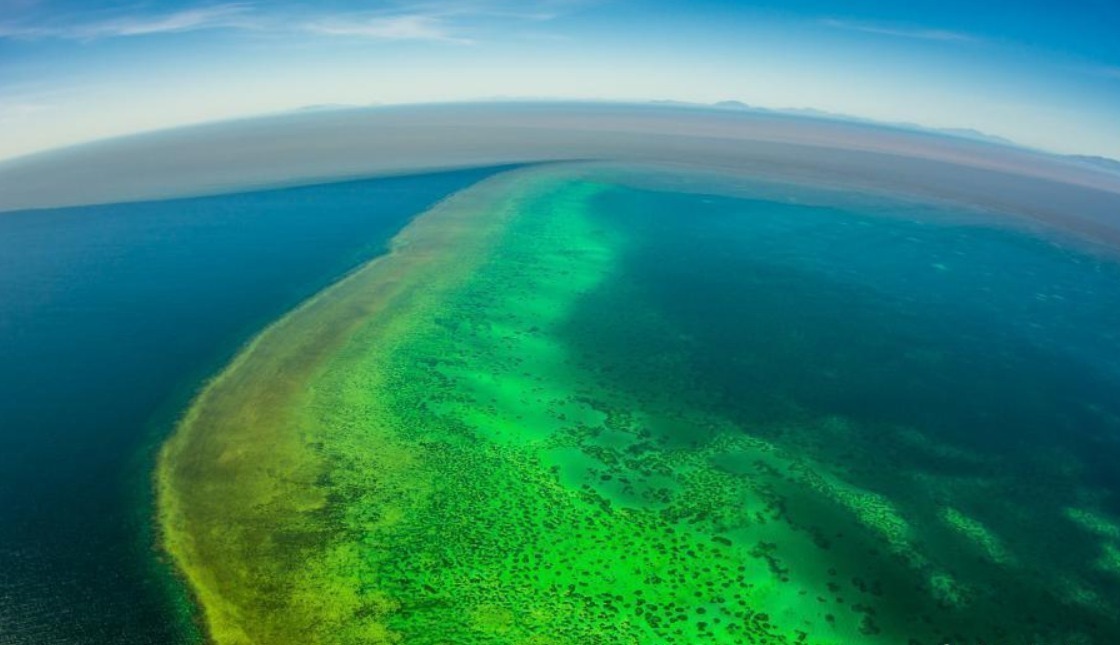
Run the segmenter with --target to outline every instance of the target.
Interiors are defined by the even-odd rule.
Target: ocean
[[[155,450],[199,386],[265,325],[317,291],[384,250],[386,241],[414,216],[442,198],[494,172],[486,169],[367,180],[177,200],[2,213],[0,222],[0,518],[0,643],[11,645],[58,643],[148,643],[164,645],[199,640],[184,592],[155,548],[150,480]]]
[[[457,195],[403,230],[397,252],[312,299],[268,330],[213,383],[172,438],[160,464],[161,498],[174,554],[203,598],[217,642],[376,641],[618,643],[1112,643],[1120,637],[1120,485],[1113,469],[1120,448],[1120,263],[1100,246],[1014,215],[958,204],[808,186],[695,177],[668,190],[666,175],[592,165],[537,166],[492,178]]]
[[[317,632],[329,641],[366,642],[390,635],[464,642],[517,642],[548,635],[562,642],[1112,643],[1120,633],[1120,269],[1115,253],[1047,222],[961,204],[800,184],[694,179],[674,185],[639,169],[577,164],[533,167],[494,177],[495,168],[180,200],[0,215],[0,503],[0,643],[189,643],[201,639],[192,603],[155,546],[151,479],[155,452],[206,379],[240,356],[195,404],[161,460],[161,490],[181,563],[210,604],[214,636],[289,643]],[[403,229],[399,253],[353,273]],[[278,320],[249,350],[237,353],[254,334]],[[412,216],[464,188],[421,219]]]

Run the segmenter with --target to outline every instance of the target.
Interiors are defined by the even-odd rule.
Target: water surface
[[[390,255],[308,302],[264,334],[213,383],[168,443],[160,462],[161,511],[172,551],[200,593],[217,642],[389,642],[435,638],[449,642],[894,643],[1110,643],[1120,640],[1120,489],[1112,467],[1120,452],[1120,264],[1058,231],[1029,230],[1008,214],[793,184],[748,190],[713,177],[702,191],[649,190],[658,176],[600,166],[552,166],[511,173],[474,187],[412,223]]]
[[[152,450],[201,381],[223,364],[252,334],[291,307],[382,250],[387,240],[413,216],[441,198],[490,174],[492,170],[475,170],[180,200],[0,214],[0,642],[7,644],[77,643],[171,643],[194,640],[183,599],[157,562],[149,526],[152,519],[148,494]]]

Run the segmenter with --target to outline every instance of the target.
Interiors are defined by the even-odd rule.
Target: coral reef
[[[1100,618],[1089,638],[1115,633],[1104,582],[1068,578],[1062,587],[1037,584],[1059,575],[1035,556],[1049,538],[1011,540],[1001,532],[1028,508],[1017,495],[999,503],[985,501],[1007,473],[963,447],[943,445],[913,429],[876,425],[783,403],[789,414],[749,425],[720,407],[691,358],[696,340],[643,300],[629,259],[644,244],[640,234],[601,216],[601,199],[622,190],[577,167],[524,169],[487,180],[419,217],[395,242],[393,251],[314,299],[262,334],[199,398],[163,452],[159,482],[165,544],[198,596],[210,633],[218,643],[652,643],[1054,642],[1079,635],[1069,627],[1089,613]],[[884,455],[917,455],[929,463],[953,465],[963,475],[881,468]],[[1109,539],[1112,519],[1069,510],[1069,525]],[[1056,602],[1053,589],[1066,589],[1071,602]]]

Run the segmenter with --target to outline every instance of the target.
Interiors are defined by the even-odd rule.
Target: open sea
[[[495,172],[491,168],[166,201],[0,213],[0,643],[6,645],[110,643],[167,645],[199,640],[184,593],[154,548],[150,476],[155,452],[174,420],[206,378],[217,371],[257,331],[312,294],[384,250],[386,242],[414,216],[442,198]]]
[[[760,554],[780,576],[755,588],[797,590],[788,601],[768,601],[775,624],[802,625],[812,642],[991,643],[1112,643],[1120,639],[1120,265],[1114,256],[1087,252],[1057,233],[1019,230],[1003,215],[895,201],[859,207],[844,199],[816,205],[797,199],[756,199],[616,188],[599,195],[593,208],[602,226],[629,237],[613,278],[588,295],[566,321],[564,337],[570,353],[597,369],[604,389],[626,393],[641,407],[703,410],[785,455],[794,466],[769,472],[753,453],[717,455],[711,462],[719,472],[752,480],[774,501],[784,534],[756,542]],[[711,439],[699,421],[650,427],[651,437],[667,448],[702,450]],[[765,531],[756,520],[735,520],[722,526],[731,539]]]
[[[1000,215],[893,199],[827,199],[795,187],[752,196],[656,190],[607,181],[561,189],[555,203],[529,202],[494,253],[398,355],[406,383],[390,391],[406,415],[400,434],[419,432],[418,462],[436,445],[456,447],[462,469],[435,469],[452,516],[424,506],[416,522],[431,531],[402,530],[383,585],[407,601],[394,628],[425,634],[484,612],[492,620],[461,626],[462,634],[514,633],[562,594],[613,634],[643,635],[643,642],[1120,643],[1120,262],[1055,233],[1029,230]],[[0,643],[188,643],[200,639],[188,600],[154,547],[150,480],[154,452],[197,388],[262,327],[384,249],[387,240],[428,205],[495,172],[488,169],[159,202],[0,214]],[[453,587],[488,567],[525,605],[477,608]],[[567,622],[578,635],[588,622],[557,612],[541,629]],[[498,446],[519,459],[483,461]],[[545,569],[560,582],[543,587]]]

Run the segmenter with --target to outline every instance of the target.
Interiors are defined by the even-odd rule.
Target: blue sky
[[[0,0],[0,159],[106,136],[322,104],[380,104],[496,98],[667,99],[702,102],[737,100],[769,108],[812,108],[874,119],[949,128],[973,128],[1050,151],[1120,157],[1120,4],[1115,1],[981,2],[912,0],[908,2],[792,0],[759,2],[591,0],[434,0],[423,2],[360,2],[351,0],[244,2],[49,0]]]

